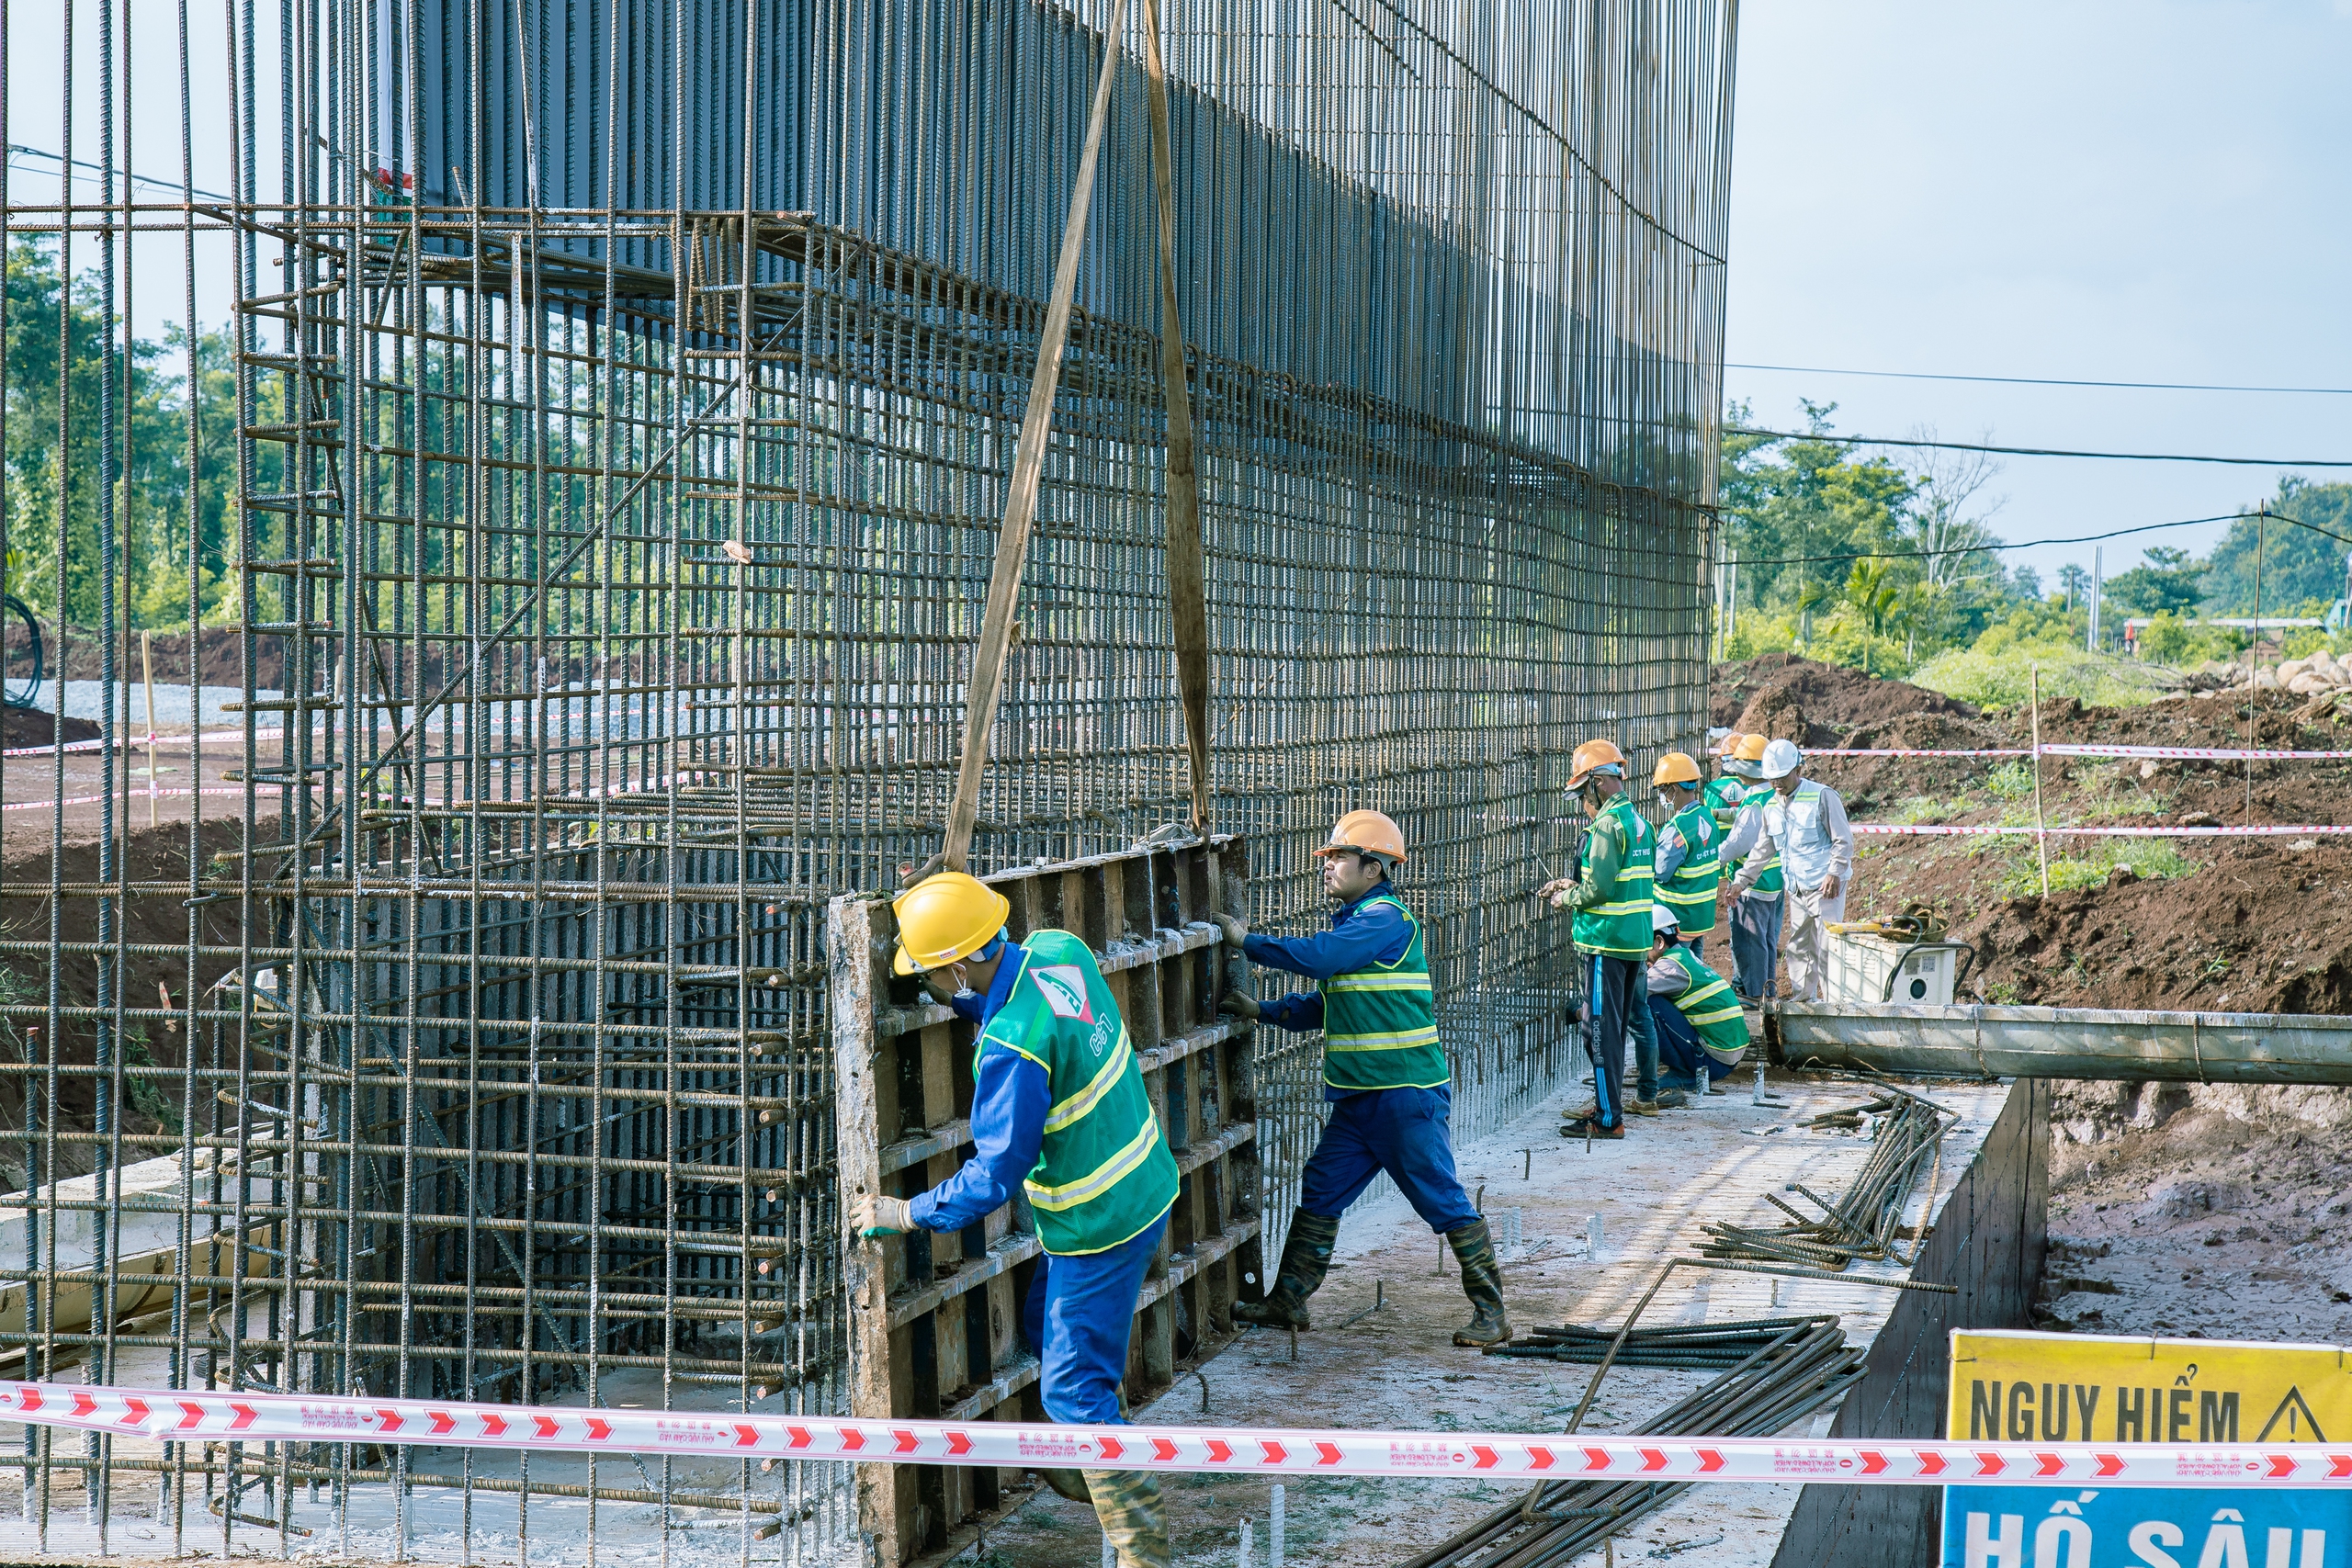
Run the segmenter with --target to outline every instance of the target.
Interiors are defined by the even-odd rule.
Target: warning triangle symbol
[[[2285,1422],[2286,1427],[2281,1436],[2284,1440],[2325,1442],[2325,1438],[2309,1405],[2296,1386],[2291,1386],[2255,1439],[2258,1442],[2269,1440],[2273,1430]]]

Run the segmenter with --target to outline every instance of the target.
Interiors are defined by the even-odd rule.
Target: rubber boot
[[[1259,1303],[1237,1303],[1231,1312],[1238,1322],[1266,1326],[1305,1330],[1311,1327],[1305,1303],[1322,1284],[1329,1267],[1339,1224],[1338,1218],[1316,1216],[1299,1208],[1294,1212],[1274,1288]]]
[[[1067,1469],[1046,1469],[1039,1472],[1039,1475],[1055,1493],[1068,1500],[1091,1504],[1093,1500],[1082,1471]]]
[[[1510,1338],[1502,1293],[1502,1280],[1487,1227],[1482,1218],[1446,1235],[1458,1262],[1464,1292],[1475,1310],[1472,1322],[1453,1334],[1453,1344],[1465,1347],[1483,1347],[1505,1343]]]
[[[1149,1472],[1114,1471],[1089,1471],[1082,1472],[1107,1541],[1113,1546],[1120,1568],[1173,1568],[1173,1557],[1167,1531],[1164,1509],[1157,1479]]]

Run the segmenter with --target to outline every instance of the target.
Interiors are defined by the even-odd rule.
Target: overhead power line
[[[1746,566],[1806,564],[1860,559],[1917,558],[1973,553],[1988,553],[2086,542],[2097,542],[2148,532],[2221,522],[2234,522],[2256,514],[2239,513],[2127,527],[2091,535],[2007,542],[1996,541],[1934,549],[1880,550],[1875,549],[1849,550],[1831,554],[1777,558],[1734,558],[1732,564]],[[2268,508],[2266,515],[2352,547],[2352,538],[2319,525]]]
[[[1871,446],[1979,452],[1991,454],[2129,461],[2161,461],[2298,468],[2352,468],[2352,459],[2284,458],[2139,452],[2114,452],[2003,446],[1917,438],[1886,438],[1824,433],[1781,432],[1744,426],[1725,425],[1724,434],[1758,436],[1774,440],[1816,440],[1849,446]]]
[[[1953,374],[1784,366],[1727,362],[1726,368],[1800,374],[1994,384],[2268,394],[2352,396],[2352,388],[2188,383]]]

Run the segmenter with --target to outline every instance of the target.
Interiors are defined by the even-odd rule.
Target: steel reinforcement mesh
[[[1109,0],[690,0],[469,6],[456,0],[301,0],[162,24],[124,0],[75,0],[45,20],[9,12],[11,51],[62,85],[0,105],[15,157],[5,204],[8,589],[45,627],[49,681],[6,734],[41,746],[90,716],[93,749],[0,755],[8,919],[0,948],[0,1364],[34,1378],[673,1408],[838,1409],[846,1347],[822,929],[832,895],[888,888],[936,848],[963,732],[964,687]],[[1567,927],[1531,896],[1566,863],[1567,752],[1596,733],[1650,761],[1702,735],[1732,32],[1730,1],[1262,0],[1169,7],[1179,296],[1191,348],[1208,577],[1216,828],[1250,836],[1258,924],[1305,931],[1326,908],[1307,852],[1345,809],[1373,805],[1402,822],[1456,1075],[1456,1135],[1489,1132],[1575,1072]],[[1119,849],[1185,819],[1188,792],[1163,574],[1154,201],[1131,12],[974,857],[979,870]],[[40,1551],[818,1562],[854,1546],[839,1467],[69,1437],[12,1427],[28,1537]],[[1266,1213],[1278,1235],[1322,1112],[1317,1042],[1268,1032],[1259,1062]],[[168,698],[199,735],[150,744]]]

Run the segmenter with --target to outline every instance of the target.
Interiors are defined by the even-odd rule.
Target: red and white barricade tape
[[[1220,1473],[1648,1479],[1665,1483],[1928,1484],[1968,1483],[2062,1486],[2352,1487],[2352,1446],[2098,1445],[1528,1435],[958,1423],[539,1406],[12,1382],[0,1385],[0,1419],[181,1442],[327,1442],[601,1452],[694,1452],[745,1458],[1026,1468],[1042,1466]]]

